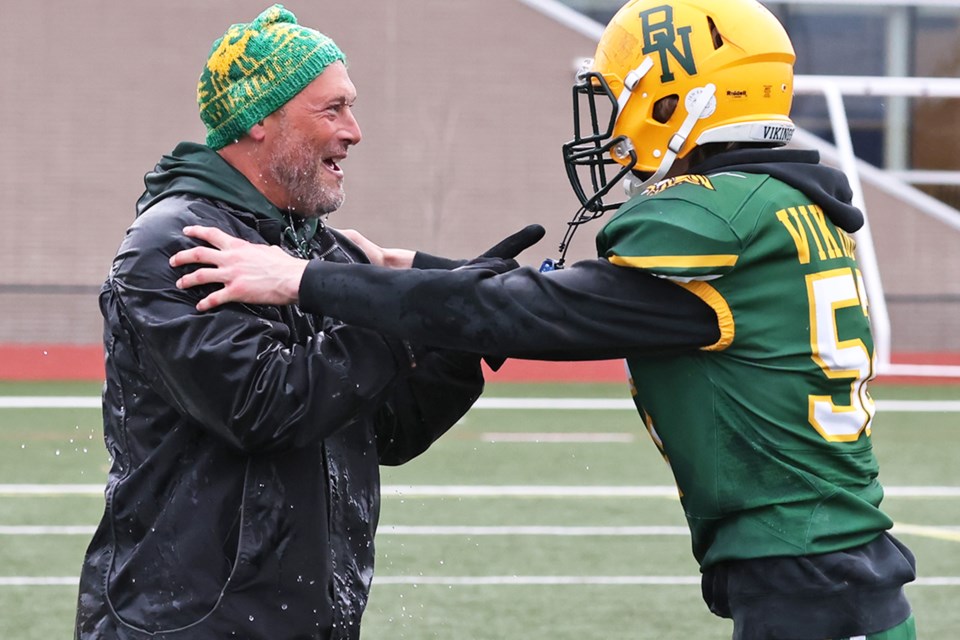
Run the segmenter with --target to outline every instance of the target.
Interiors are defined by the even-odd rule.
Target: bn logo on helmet
[[[672,7],[668,5],[663,5],[641,12],[639,16],[641,20],[644,37],[642,54],[650,54],[655,52],[659,54],[662,72],[661,77],[661,82],[671,82],[676,78],[671,68],[671,58],[677,62],[688,75],[697,75],[697,70],[690,43],[691,26],[675,27]]]

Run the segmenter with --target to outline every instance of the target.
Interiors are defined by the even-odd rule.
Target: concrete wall
[[[367,0],[363,3],[292,1],[284,3],[304,23],[331,35],[346,53],[359,98],[355,109],[365,137],[345,163],[347,202],[331,220],[332,226],[357,228],[382,245],[413,247],[454,256],[472,256],[527,221],[539,221],[549,228],[548,237],[530,257],[531,263],[553,254],[576,202],[563,171],[559,146],[571,135],[570,92],[574,57],[592,54],[594,44],[514,0],[467,3],[438,0]],[[0,341],[98,342],[101,333],[95,295],[134,209],[144,173],[181,139],[202,140],[204,133],[196,111],[196,81],[211,44],[231,23],[251,21],[267,4],[250,0],[166,0],[162,2],[87,2],[81,12],[68,0],[42,0],[31,5],[29,19],[17,20],[0,40],[0,117],[5,131],[0,149],[0,210],[5,228],[0,245],[0,306],[9,310],[0,328]],[[591,255],[589,232],[580,237],[581,256]]]
[[[893,350],[900,352],[960,351],[960,231],[924,214],[917,203],[924,196],[917,191],[904,197],[892,197],[880,184],[867,181],[865,185],[865,197],[890,318]]]
[[[548,227],[548,237],[523,260],[531,265],[556,254],[556,247],[577,204],[564,173],[559,146],[572,135],[570,89],[575,58],[592,55],[595,43],[515,0],[470,3],[445,0],[368,0],[358,3],[289,0],[284,4],[305,23],[331,35],[345,51],[360,98],[355,109],[365,137],[345,163],[347,202],[331,220],[332,226],[357,228],[381,245],[413,247],[454,256],[470,257],[526,222],[537,221]],[[145,172],[180,140],[204,138],[195,103],[196,80],[210,47],[230,23],[251,21],[267,4],[250,0],[168,0],[150,3],[91,0],[81,8],[67,0],[38,0],[16,20],[8,19],[0,47],[0,116],[4,133],[0,147],[0,211],[4,229],[0,243],[0,342],[98,343],[101,335],[96,293],[133,212]],[[885,282],[893,292],[958,291],[957,237],[880,192],[869,197]],[[907,305],[897,309],[896,329],[910,349],[960,348],[954,311],[947,321],[928,313],[932,306]],[[596,223],[579,232],[570,258],[591,257]]]

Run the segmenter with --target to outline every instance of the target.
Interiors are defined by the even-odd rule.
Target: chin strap
[[[632,96],[635,89],[642,79],[654,66],[654,62],[652,58],[648,56],[641,63],[638,67],[629,72],[624,80],[624,88],[617,100],[618,106],[617,121],[620,117],[623,114],[627,103]]]
[[[623,181],[625,191],[628,197],[632,197],[664,178],[670,170],[698,120],[702,118],[705,111],[710,107],[716,93],[716,86],[710,83],[700,88],[700,92],[694,99],[687,116],[675,134],[671,137],[662,160],[656,171],[648,179],[644,180],[629,176]]]

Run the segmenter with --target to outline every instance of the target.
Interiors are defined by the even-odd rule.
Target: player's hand
[[[461,268],[477,268],[493,270],[498,273],[504,273],[520,266],[514,258],[523,251],[540,241],[545,234],[545,230],[540,224],[531,224],[502,240],[475,259],[471,260]],[[485,356],[484,360],[493,371],[497,371],[505,363],[506,358]]]
[[[308,262],[294,257],[275,246],[254,244],[232,236],[216,228],[199,226],[189,226],[183,229],[185,235],[205,242],[211,246],[199,246],[178,252],[171,257],[169,263],[173,268],[194,264],[208,265],[182,276],[176,283],[178,288],[185,289],[196,286],[220,282],[224,287],[204,297],[197,305],[198,311],[206,311],[220,305],[231,302],[278,305],[292,304],[298,301],[300,280]]]
[[[510,259],[514,258],[523,251],[537,243],[545,234],[545,230],[540,224],[531,224],[502,240],[482,254],[480,258],[499,258]]]
[[[498,275],[519,268],[519,263],[515,260],[511,258],[500,258],[480,256],[469,261],[455,269],[455,271],[466,270],[484,270],[491,271]]]

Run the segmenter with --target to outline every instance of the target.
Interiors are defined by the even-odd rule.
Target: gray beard
[[[317,150],[302,144],[293,144],[286,140],[286,144],[282,145],[272,154],[267,168],[271,178],[284,188],[289,198],[289,210],[299,216],[305,218],[324,218],[341,207],[345,197],[342,189],[331,189],[319,179],[323,168],[317,160],[321,155]]]

